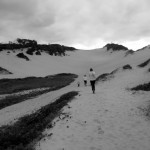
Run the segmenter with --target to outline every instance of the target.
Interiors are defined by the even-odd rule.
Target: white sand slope
[[[67,57],[60,57],[50,56],[46,54],[42,54],[42,56],[28,56],[30,60],[28,62],[19,58],[16,58],[15,54],[7,55],[4,51],[0,55],[0,66],[14,73],[13,75],[4,76],[0,76],[0,78],[6,78],[8,77],[13,78],[31,76],[44,76],[52,74],[68,72],[78,74],[79,78],[71,85],[63,89],[45,94],[37,98],[4,108],[5,109],[0,110],[0,125],[12,122],[26,114],[31,113],[43,106],[56,100],[60,96],[65,93],[74,90],[79,90],[81,95],[77,97],[69,104],[70,107],[66,106],[63,111],[64,113],[68,113],[70,117],[63,119],[56,118],[55,125],[52,129],[45,130],[44,134],[48,135],[37,144],[37,150],[150,150],[150,122],[145,119],[141,114],[138,108],[148,102],[150,96],[149,92],[140,92],[137,94],[133,94],[125,88],[135,87],[134,86],[145,83],[150,81],[150,77],[147,71],[150,67],[150,64],[143,68],[139,68],[136,66],[150,58],[149,48],[146,49],[135,54],[124,57],[124,52],[118,52],[110,53],[103,49],[99,49],[92,51],[83,51],[69,52]],[[103,73],[108,73],[129,63],[134,69],[124,71],[121,69],[115,74],[115,78],[103,83],[99,83],[96,88],[96,94],[92,94],[90,87],[83,87],[83,83],[82,78],[84,74],[88,73],[90,67],[93,67],[96,72],[97,76]],[[78,88],[76,83],[80,79],[82,87]],[[60,118],[64,118],[63,114]]]
[[[7,54],[7,51],[1,52],[0,55],[0,66],[8,70],[14,74],[11,75],[6,75],[8,76],[1,75],[0,78],[14,78],[30,76],[43,76],[50,75],[58,73],[71,73],[80,74],[87,73],[90,67],[94,67],[99,66],[97,67],[102,67],[102,69],[106,68],[106,66],[111,67],[110,64],[113,65],[113,63],[115,68],[116,62],[120,61],[123,57],[123,52],[119,52],[112,54],[111,54],[104,49],[96,49],[98,50],[88,51],[78,50],[74,52],[67,52],[67,56],[62,57],[58,56],[52,56],[48,54],[44,53],[43,52],[41,56],[34,55],[32,56],[25,53],[25,54],[30,60],[31,61],[27,61],[23,59],[16,57],[16,54],[20,52],[17,51],[14,53]],[[101,70],[101,72],[105,71],[106,70]]]
[[[96,87],[96,94],[92,94],[90,87],[81,87],[80,96],[76,97],[70,104],[63,109],[63,113],[69,116],[64,119],[60,119],[64,117],[63,114],[59,117],[54,120],[53,124],[55,124],[53,128],[45,130],[45,138],[40,141],[37,145],[36,149],[39,150],[150,150],[150,122],[145,119],[140,112],[138,108],[140,106],[148,101],[149,101],[150,93],[146,92],[135,94],[133,94],[125,89],[128,87],[131,87],[136,84],[138,80],[142,77],[143,71],[141,70],[137,70],[135,71],[127,71],[118,73],[114,79],[107,81],[103,83],[99,83]],[[131,72],[134,74],[132,77]],[[134,76],[137,73],[139,75]],[[135,74],[133,72],[137,72]]]

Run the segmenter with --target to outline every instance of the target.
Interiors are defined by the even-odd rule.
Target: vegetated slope
[[[0,72],[1,76],[3,73],[3,75],[12,74],[11,72],[6,69],[5,69],[1,67],[0,68]]]
[[[146,66],[150,63],[150,59],[149,59],[144,62],[138,65],[138,67],[144,67]]]
[[[73,74],[66,74],[62,73],[64,74],[57,74],[52,76],[40,77],[29,77],[25,78],[11,79],[1,79],[0,82],[0,94],[10,94],[15,92],[19,92],[24,90],[28,90],[40,88],[50,88],[54,89],[58,87],[60,88],[61,87],[68,85],[75,80],[76,77],[77,79],[77,75]]]
[[[27,66],[30,66],[34,61],[33,67],[32,65],[31,69],[38,64],[38,61],[40,61],[38,68],[41,64],[44,64],[43,67],[44,67],[46,60],[42,58],[47,58],[47,65],[50,65],[54,67],[51,71],[51,73],[57,72],[61,69],[56,67],[64,66],[63,69],[66,67],[66,68],[65,72],[68,68],[68,71],[72,72],[73,70],[76,72],[84,73],[90,70],[88,69],[92,66],[96,72],[97,75],[100,75],[100,73],[110,72],[111,73],[106,73],[106,77],[104,74],[104,79],[109,75],[115,76],[114,81],[113,79],[112,85],[110,83],[111,88],[107,87],[107,84],[103,87],[108,89],[102,89],[103,91],[108,90],[105,94],[103,93],[99,94],[99,99],[101,99],[100,103],[100,107],[102,106],[102,111],[104,106],[106,105],[101,105],[101,101],[103,101],[101,95],[105,96],[108,95],[108,97],[103,97],[106,104],[106,99],[110,102],[111,106],[113,107],[111,99],[108,100],[109,94],[107,94],[111,91],[113,93],[110,93],[112,95],[114,104],[115,103],[117,98],[117,102],[115,105],[121,104],[120,103],[120,98],[122,98],[122,93],[117,97],[118,92],[122,87],[123,89],[127,86],[130,86],[134,84],[138,84],[139,80],[142,84],[142,82],[147,80],[148,82],[148,78],[149,74],[145,72],[145,68],[138,69],[137,65],[141,62],[147,60],[147,58],[150,58],[150,54],[146,51],[142,51],[126,57],[120,53],[114,53],[113,55],[109,55],[104,49],[101,49],[93,51],[86,52],[88,51],[77,51],[73,53],[71,52],[68,53],[69,56],[63,57],[49,56],[46,54],[39,56],[34,56],[30,57],[31,61],[26,62],[25,60],[23,63],[25,62]],[[9,136],[14,131],[9,125],[9,128],[11,132],[4,132],[7,136],[1,136],[3,137],[5,141],[5,137],[12,140]],[[89,101],[92,99],[89,99],[89,93],[87,94],[87,92],[83,93],[88,95],[87,99]],[[25,128],[25,137],[26,135],[30,137],[28,133]],[[91,95],[93,99],[91,100],[94,104],[95,97]],[[34,132],[39,126],[37,128],[33,128],[32,132],[30,133],[36,133]],[[19,137],[19,140],[21,140],[20,135],[21,134],[17,135],[17,139]],[[25,117],[26,122],[30,124],[32,122],[28,121]],[[58,62],[58,66],[55,66],[54,62]],[[118,88],[111,86],[114,85],[119,86]],[[109,107],[104,111],[109,112],[108,109],[111,107]],[[11,145],[6,143],[3,145],[6,146]],[[124,99],[121,101],[125,104],[126,103]],[[110,91],[112,90],[109,90],[114,88],[119,90],[114,90]],[[115,118],[122,118],[119,115]],[[23,148],[21,144],[20,147],[16,144],[19,148]],[[35,121],[39,121],[38,116]],[[18,58],[19,63],[17,64],[20,64],[20,60]],[[117,83],[118,82],[120,84],[114,84],[115,82]],[[14,61],[16,62],[16,56]],[[31,134],[34,136],[37,134]],[[28,141],[31,138],[27,138]],[[12,143],[17,141],[11,141]],[[91,105],[93,106],[91,107],[95,106],[97,105]],[[130,97],[127,99],[130,100]],[[46,65],[46,69],[48,68]],[[120,67],[119,69],[118,71],[118,67]],[[41,71],[41,67],[39,70]],[[121,74],[119,77],[119,73]],[[127,103],[130,105],[131,103]],[[128,106],[128,105],[124,105],[124,106]],[[117,110],[119,109],[115,109],[113,110]],[[32,123],[34,123],[33,119]],[[24,125],[24,123],[20,125]],[[147,78],[144,77],[147,76]],[[24,133],[24,131],[21,132]],[[116,112],[115,115],[117,114]],[[123,113],[126,114],[128,113]],[[112,119],[107,119],[110,120]],[[82,121],[81,124],[82,126]],[[8,127],[7,125],[6,128]]]
[[[44,106],[32,114],[28,115],[25,116],[19,119],[15,124],[11,125],[5,125],[1,127],[0,128],[1,132],[0,133],[0,149],[3,150],[9,149],[10,150],[34,150],[33,144],[32,142],[38,139],[42,138],[43,130],[47,127],[52,127],[52,121],[61,113],[61,109],[68,103],[72,100],[74,99],[74,97],[78,95],[78,92],[74,91],[72,91],[64,94],[53,103],[51,105],[51,103],[45,106]]]
[[[132,67],[137,66],[140,62],[144,61],[149,58],[149,53],[147,50],[135,52],[131,55],[127,55],[125,54],[131,50],[119,44],[108,44],[103,48],[90,51],[76,50],[72,48],[70,51],[70,47],[66,47],[59,45],[55,44],[55,45],[50,44],[50,45],[40,45],[35,41],[23,39],[17,40],[17,44],[12,43],[8,47],[8,45],[4,47],[10,50],[3,49],[0,55],[0,63],[2,67],[14,73],[14,75],[9,76],[12,78],[17,78],[31,76],[43,76],[50,75],[58,73],[72,73],[77,74],[81,76],[84,74],[88,73],[90,67],[94,68],[97,74],[98,75],[109,72],[127,64],[131,65]],[[21,53],[28,57],[29,61],[17,57],[15,56]],[[13,50],[10,49],[11,45],[13,48]],[[63,54],[65,51],[65,57]],[[19,47],[21,49],[18,49],[18,45]],[[113,50],[112,54],[110,52]]]
[[[150,91],[150,82],[142,84],[141,84],[135,87],[131,88],[131,90],[140,91],[140,90],[143,91]]]
[[[124,51],[128,51],[128,48],[122,45],[111,43],[108,44],[103,47],[106,47],[108,52],[110,50],[115,51],[120,51],[120,50]]]
[[[0,47],[0,51],[11,50],[9,51],[17,50],[19,51],[25,49],[25,48],[27,49],[26,53],[30,55],[37,54],[35,55],[40,55],[41,53],[39,52],[45,52],[49,54],[50,55],[60,56],[64,56],[66,55],[66,51],[72,51],[77,50],[73,47],[71,47],[58,44],[38,44],[37,41],[28,39],[23,39],[18,38],[15,42],[11,42],[3,44],[1,42]]]

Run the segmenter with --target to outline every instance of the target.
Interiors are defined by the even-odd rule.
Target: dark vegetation
[[[102,81],[106,81],[111,79],[114,78],[114,74],[119,70],[117,69],[116,69],[110,73],[106,73],[102,74],[101,75],[97,77],[96,82]]]
[[[41,54],[40,50],[37,50],[37,48],[33,47],[29,48],[28,48],[26,52],[28,55],[33,55],[35,51],[36,56],[37,55],[41,55]]]
[[[9,95],[0,100],[0,110],[6,107],[19,103],[27,100],[32,98],[36,98],[35,97],[43,94],[57,89],[58,88],[59,90],[59,87],[55,88],[54,89],[52,88],[41,90],[33,91],[26,94],[11,95]]]
[[[140,91],[150,91],[150,82],[148,83],[142,84],[132,88],[130,89],[136,91],[142,90]]]
[[[150,59],[149,59],[144,62],[138,65],[138,67],[144,67],[146,66],[150,63]]]
[[[37,55],[41,55],[41,53],[42,52],[38,51],[34,53]]]
[[[58,44],[38,44],[37,41],[28,39],[22,39],[18,38],[16,41],[16,42],[2,43],[0,43],[0,51],[7,50],[13,51],[14,50],[23,50],[25,48],[27,49],[26,53],[30,55],[33,55],[34,51],[36,55],[40,55],[42,51],[48,53],[49,55],[62,56],[66,55],[65,51],[72,51],[76,50],[75,48],[62,45]]]
[[[53,103],[47,105],[43,107],[34,113],[29,115],[27,115],[21,118],[15,123],[12,125],[5,125],[1,127],[0,128],[0,150],[34,150],[34,142],[38,141],[39,140],[43,137],[42,133],[46,128],[50,128],[53,127],[52,123],[53,119],[60,115],[61,113],[61,109],[70,101],[76,96],[78,95],[78,92],[74,91],[73,91],[63,95],[59,98]]]
[[[133,50],[129,50],[125,53],[125,57],[129,55],[135,54],[134,53],[134,51]]]
[[[101,74],[101,75],[97,77],[96,82],[101,81],[106,81],[107,80],[109,75],[111,74],[107,73],[103,73],[105,74]]]
[[[101,75],[97,77],[96,82],[102,81],[106,81],[111,79],[114,78],[115,73],[117,73],[119,69],[119,68],[112,71],[113,72],[107,73],[101,74]],[[133,68],[128,64],[122,67],[123,69],[124,70],[129,69],[129,70]]]
[[[117,44],[111,43],[104,46],[105,47],[106,47],[108,51],[110,50],[117,51],[121,50],[126,51],[128,50],[128,48],[124,46]]]
[[[31,77],[20,79],[4,79],[0,80],[0,94],[10,94],[16,92],[20,92],[26,90],[37,89],[39,90],[33,91],[29,92],[31,93],[25,94],[9,95],[4,98],[0,100],[0,109],[22,102],[40,95],[51,91],[57,90],[66,86],[73,82],[77,76],[78,75],[62,73],[64,74],[58,74],[50,76],[44,77],[45,78],[39,77]],[[47,88],[43,90],[38,89],[39,88]]]
[[[40,88],[50,88],[55,89],[57,87],[63,87],[68,85],[75,80],[76,77],[77,79],[77,75],[69,73],[61,73],[63,74],[59,74],[43,77],[30,77],[14,79],[1,79],[0,82],[0,94],[10,94],[15,92],[19,92],[24,90],[28,90]]]
[[[25,55],[22,53],[18,53],[16,56],[20,58],[22,58],[26,60],[27,61],[29,61],[29,58]]]
[[[12,74],[12,73],[8,71],[8,70],[1,67],[0,68],[0,74]]]
[[[0,80],[0,94],[10,94],[16,92],[20,92],[26,90],[36,89],[41,88],[47,88],[43,90],[41,90],[33,91],[27,94],[25,94],[9,95],[4,98],[0,100],[0,109],[22,102],[40,95],[51,91],[57,90],[66,86],[73,82],[77,76],[78,75],[70,74],[58,74],[56,75],[50,76],[43,78],[31,77],[20,79],[4,79]]]
[[[133,68],[128,64],[124,66],[123,67],[124,70],[129,69],[129,70]]]

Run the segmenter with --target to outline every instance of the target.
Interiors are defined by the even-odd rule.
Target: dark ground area
[[[34,150],[34,146],[35,142],[40,140],[43,136],[42,133],[46,128],[50,128],[53,127],[52,123],[53,119],[60,115],[61,113],[61,109],[66,105],[72,100],[74,99],[74,97],[78,95],[78,92],[74,91],[73,91],[63,95],[55,101],[55,102],[42,107],[34,113],[29,115],[27,115],[19,119],[15,124],[11,125],[5,125],[1,127],[0,128],[0,150]]]
[[[42,94],[52,91],[57,90],[64,87],[68,85],[75,80],[76,77],[77,79],[77,75],[73,74],[69,74],[61,73],[63,74],[59,74],[43,77],[45,78],[39,77],[31,77],[20,79],[4,79],[0,80],[0,94],[11,94],[16,92],[20,92],[25,90],[29,90],[43,88],[49,88],[44,90],[33,91],[28,94],[18,95],[9,95],[0,100],[0,109],[19,103]]]

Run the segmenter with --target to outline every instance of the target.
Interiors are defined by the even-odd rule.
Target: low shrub
[[[22,53],[18,53],[16,56],[20,58],[22,58],[26,60],[27,61],[29,61],[29,58],[25,55]]]
[[[123,67],[124,70],[129,69],[129,70],[133,68],[128,64],[124,66]]]
[[[138,90],[145,91],[150,91],[150,82],[148,83],[142,84],[135,87],[131,88],[131,90],[140,91]]]
[[[138,67],[144,67],[146,66],[150,63],[150,59],[149,59],[144,62],[138,65]]]

